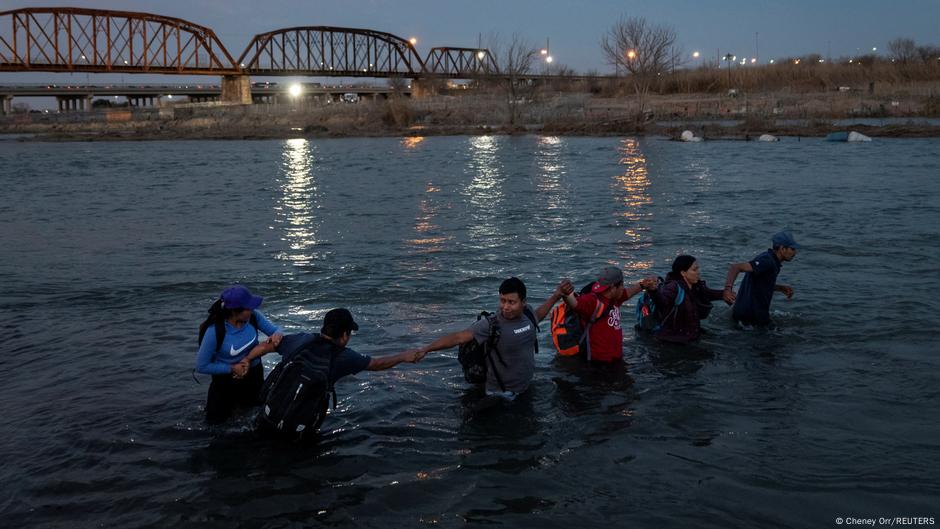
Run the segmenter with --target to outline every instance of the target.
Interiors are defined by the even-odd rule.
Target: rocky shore
[[[819,137],[838,130],[855,130],[872,137],[940,137],[940,122],[930,101],[898,100],[870,101],[830,94],[806,95],[795,99],[773,94],[743,98],[708,96],[680,96],[652,97],[639,103],[635,97],[603,98],[585,94],[548,94],[510,102],[498,94],[446,95],[416,99],[396,98],[348,104],[223,106],[216,104],[193,104],[156,108],[99,110],[94,112],[53,114],[39,113],[17,114],[0,117],[0,134],[23,141],[102,141],[207,139],[247,139],[504,134],[536,134],[596,136],[617,135],[651,135],[677,138],[686,129],[707,140],[749,140],[766,133],[778,136]]]

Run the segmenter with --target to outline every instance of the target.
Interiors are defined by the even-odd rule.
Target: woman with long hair
[[[265,334],[274,346],[279,343],[283,335],[280,329],[274,325],[258,310],[264,298],[252,294],[247,288],[241,285],[234,285],[225,289],[209,310],[209,315],[199,328],[199,348],[196,358],[196,370],[200,373],[213,375],[208,391],[205,412],[207,422],[211,424],[222,422],[228,418],[235,407],[249,407],[259,404],[259,395],[264,376],[260,357],[249,362],[243,361],[258,343],[259,331]]]
[[[689,255],[678,255],[672,265],[672,269],[667,275],[661,287],[648,289],[656,304],[657,317],[661,326],[654,332],[654,336],[663,341],[684,344],[698,340],[702,332],[700,322],[709,315],[712,301],[723,299],[723,291],[708,288],[705,281],[701,279],[699,265],[696,259]]]

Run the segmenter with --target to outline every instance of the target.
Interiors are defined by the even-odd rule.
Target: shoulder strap
[[[524,314],[531,322],[534,327],[534,333],[533,331],[534,341],[534,353],[537,354],[539,353],[539,343],[537,334],[540,330],[538,322],[534,313],[527,305],[524,309]]]
[[[493,352],[503,366],[507,366],[499,351],[498,346],[500,335],[500,329],[496,314],[487,314],[486,318],[490,326],[490,333],[488,339],[484,345],[484,356],[489,361],[492,372],[502,392],[506,392],[505,386],[500,375],[493,357]]]
[[[222,343],[226,334],[225,321],[221,318],[217,318],[214,324],[215,335],[217,344],[216,351],[218,353],[220,353],[222,349]]]

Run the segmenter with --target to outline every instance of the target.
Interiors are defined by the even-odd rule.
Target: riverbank
[[[685,129],[707,139],[750,139],[765,133],[780,136],[820,137],[834,131],[852,129],[873,137],[940,137],[940,119],[936,119],[933,96],[919,97],[887,94],[876,97],[837,93],[805,94],[798,97],[777,93],[745,96],[681,95],[650,97],[641,102],[635,97],[600,97],[582,93],[533,94],[510,103],[499,93],[476,93],[458,95],[442,95],[416,99],[396,98],[361,102],[356,104],[250,105],[189,104],[157,108],[120,108],[81,113],[11,115],[0,119],[0,134],[17,135],[20,141],[114,141],[204,139],[272,139],[306,137],[428,136],[532,133],[570,136],[653,135],[677,138]]]

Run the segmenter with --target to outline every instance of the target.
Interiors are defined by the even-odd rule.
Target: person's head
[[[354,331],[358,331],[359,326],[353,319],[352,315],[348,309],[342,308],[336,308],[327,312],[324,317],[320,334],[330,339],[339,346],[343,347],[348,343],[351,336]]]
[[[672,272],[674,276],[683,278],[689,286],[695,285],[700,279],[700,271],[698,262],[693,256],[687,255],[678,255],[675,259],[672,265]]]
[[[505,319],[515,319],[522,316],[526,302],[526,288],[523,282],[517,277],[510,277],[502,282],[499,288],[500,311]]]
[[[261,305],[263,298],[252,294],[249,289],[241,285],[236,284],[225,288],[220,295],[222,314],[224,319],[242,323],[247,323],[250,319],[253,310],[257,308]]]
[[[782,231],[773,235],[772,240],[772,248],[780,261],[791,261],[796,256],[797,250],[802,247],[794,240],[793,235],[786,231]]]
[[[614,299],[622,296],[624,288],[624,281],[623,274],[620,268],[612,266],[607,266],[601,270],[596,281],[592,287],[591,291],[596,294],[604,297],[608,299]]]

